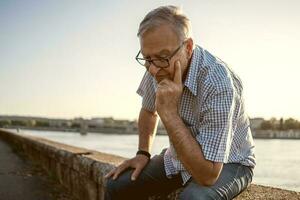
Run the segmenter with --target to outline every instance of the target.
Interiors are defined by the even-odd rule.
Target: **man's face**
[[[183,41],[179,41],[177,36],[169,25],[163,25],[146,32],[140,37],[141,53],[145,59],[154,59],[165,58],[169,56],[181,45]],[[185,43],[179,50],[169,61],[169,66],[165,68],[161,68],[157,67],[152,63],[150,65],[148,69],[151,75],[155,78],[158,83],[164,79],[168,79],[173,80],[174,76],[174,65],[175,61],[179,60],[181,64],[181,70],[184,78],[187,72],[188,62],[190,57],[188,49]]]

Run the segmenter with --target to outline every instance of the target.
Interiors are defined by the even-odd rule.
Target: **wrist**
[[[172,115],[166,116],[162,118],[161,117],[162,122],[168,133],[168,134],[171,133],[176,132],[181,125],[182,124],[182,120],[180,116],[177,113],[176,115]]]
[[[147,157],[149,160],[151,158],[151,154],[147,151],[142,150],[138,150],[136,154],[137,155],[143,155]]]

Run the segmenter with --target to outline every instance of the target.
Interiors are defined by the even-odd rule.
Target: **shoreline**
[[[51,128],[33,127],[6,127],[3,129],[13,130],[17,130],[15,131],[22,130],[45,131],[62,132],[66,132],[79,133],[83,135],[90,133],[110,134],[119,135],[138,135],[137,131],[130,131],[117,128],[110,128],[92,129],[88,129],[83,132],[78,129],[55,128]],[[274,139],[293,140],[299,140],[300,138],[300,137],[292,137],[288,136],[284,137],[285,136],[273,136],[277,134],[268,135],[264,134],[259,134],[254,130],[252,133],[254,139]],[[157,135],[167,135],[167,133],[163,130],[157,130]],[[270,130],[265,130],[267,131],[263,131],[264,132],[270,133],[272,131]],[[263,132],[261,131],[259,131],[259,132]]]

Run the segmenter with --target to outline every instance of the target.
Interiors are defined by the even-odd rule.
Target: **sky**
[[[215,1],[192,0],[178,1],[140,1],[136,0],[120,1],[61,0],[23,1],[0,1],[0,115],[22,115],[61,118],[69,118],[80,117],[88,118],[97,117],[113,117],[119,119],[137,119],[141,104],[141,98],[135,93],[145,70],[134,59],[139,49],[139,40],[136,35],[139,23],[150,10],[163,5],[174,5],[181,6],[184,12],[190,19],[192,24],[195,43],[206,49],[226,62],[240,77],[243,81],[246,107],[250,117],[278,118],[282,117],[286,118],[291,117],[300,120],[300,78],[300,64],[299,60],[300,40],[300,2],[296,0],[255,0],[251,1],[239,0]]]

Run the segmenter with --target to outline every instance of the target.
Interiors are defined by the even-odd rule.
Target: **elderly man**
[[[184,187],[179,198],[188,200],[199,199],[233,199],[251,183],[253,175],[253,169],[255,165],[254,146],[249,124],[249,120],[245,112],[243,96],[243,87],[240,79],[225,63],[199,46],[195,45],[191,36],[190,20],[181,11],[177,6],[163,6],[149,12],[140,24],[138,34],[141,49],[136,57],[137,61],[147,69],[138,89],[137,93],[142,96],[142,106],[139,116],[138,124],[139,132],[139,144],[137,153],[135,157],[124,162],[105,176],[108,178],[105,199],[148,199],[149,196],[156,195],[164,196],[176,189]],[[169,148],[163,150],[160,155],[156,155],[151,158],[150,151],[156,131],[159,116],[166,129],[170,143]]]

